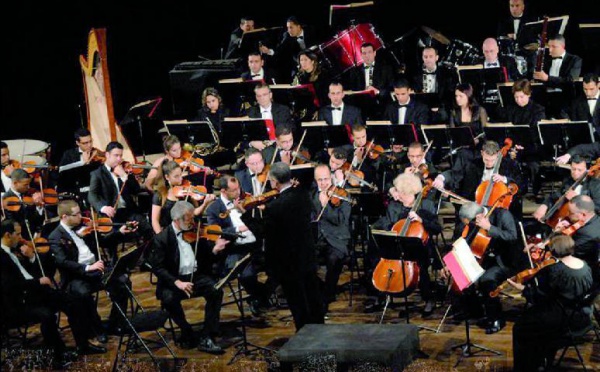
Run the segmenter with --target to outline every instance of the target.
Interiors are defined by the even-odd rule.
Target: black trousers
[[[317,246],[319,262],[325,263],[326,269],[325,281],[323,297],[324,308],[326,312],[329,303],[335,301],[337,290],[337,284],[343,268],[344,261],[348,255],[346,251],[343,251],[332,246],[323,240],[318,242]]]
[[[205,312],[204,327],[202,332],[204,336],[211,336],[218,332],[221,306],[223,294],[222,290],[218,290],[214,288],[215,281],[207,275],[194,275],[193,282],[194,285],[192,297],[203,297],[206,299]],[[188,298],[185,292],[177,288],[168,287],[163,289],[160,298],[164,309],[168,311],[173,320],[181,329],[183,337],[189,337],[192,333],[192,328],[185,316],[181,301]],[[179,276],[179,279],[185,282],[190,282],[190,275]]]
[[[298,331],[306,324],[324,324],[324,315],[322,305],[322,299],[320,289],[319,280],[315,269],[302,271],[292,269],[285,272],[278,270],[275,274],[276,279],[281,285],[286,298],[295,323],[296,331]]]

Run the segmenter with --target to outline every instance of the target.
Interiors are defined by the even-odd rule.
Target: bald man
[[[517,65],[513,57],[501,55],[499,55],[499,47],[496,39],[492,38],[488,38],[484,40],[482,47],[484,58],[483,64],[485,69],[490,68],[502,68],[505,72],[504,77],[510,81],[514,81],[519,79],[522,77],[518,70]]]

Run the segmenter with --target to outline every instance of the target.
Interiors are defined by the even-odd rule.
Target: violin
[[[317,162],[311,161],[311,157],[309,152],[307,151],[309,150],[302,150],[298,151],[292,151],[292,153],[293,159],[292,164],[317,164]]]
[[[559,221],[565,218],[569,215],[568,200],[566,199],[566,195],[569,191],[574,190],[589,177],[597,175],[600,168],[600,158],[596,160],[596,164],[590,167],[580,178],[576,180],[562,196],[554,203],[552,207],[548,209],[545,215],[541,218],[541,222],[546,224],[553,228],[557,225]]]
[[[528,245],[533,243],[533,245],[530,249],[531,260],[534,262],[541,262],[550,257],[552,253],[546,249],[547,246],[553,237],[560,234],[571,236],[580,228],[584,226],[586,222],[578,221],[560,230],[553,231],[546,239],[542,240],[536,237],[532,237],[527,240]]]
[[[125,225],[129,229],[133,230],[137,226],[137,222],[133,221],[129,221],[125,223],[115,223],[108,217],[101,217],[93,219],[86,217],[82,217],[83,228],[77,231],[80,235],[84,236],[96,231],[103,234],[107,234],[111,232],[114,226],[120,226]]]
[[[364,180],[365,177],[363,172],[359,170],[354,170],[350,162],[345,162],[340,169],[342,169],[346,177],[347,181],[351,186],[356,187],[365,186],[370,188],[374,191],[378,190],[377,186]]]
[[[249,197],[242,200],[241,205],[244,209],[251,209],[264,204],[269,201],[275,197],[279,195],[279,191],[275,189],[264,193],[260,195],[254,196]]]
[[[7,196],[2,199],[3,208],[11,212],[18,212],[22,206],[32,206],[36,205],[31,196],[23,195],[22,200],[15,196]]]
[[[46,206],[52,206],[57,205],[59,201],[59,197],[57,191],[54,189],[50,188],[46,188],[39,191],[41,192],[45,207]]]
[[[235,241],[239,238],[243,238],[243,234],[229,233],[223,232],[220,225],[207,225],[202,228],[200,237],[204,239],[212,241],[216,241],[221,238],[231,241]]]
[[[509,279],[514,282],[519,283],[523,283],[527,281],[532,279],[539,271],[548,266],[554,265],[560,261],[556,258],[551,256],[550,258],[545,260],[538,264],[536,264],[536,267],[524,270],[520,272],[514,276]],[[494,290],[489,293],[490,297],[497,297],[509,284],[507,280],[501,284]]]
[[[172,188],[174,195],[178,198],[186,198],[190,197],[194,200],[199,201],[204,199],[207,194],[207,190],[205,186],[200,185],[196,186],[188,185],[190,186],[176,186]]]
[[[156,169],[158,168],[144,163],[137,163],[139,162],[133,163],[133,164],[127,161],[123,161],[121,164],[125,172],[136,175],[141,175],[143,174],[145,170]]]
[[[46,239],[42,237],[38,237],[33,239],[33,241],[22,239],[20,242],[21,245],[26,245],[30,247],[35,249],[38,254],[44,254],[48,253],[50,249],[50,245],[47,239]]]
[[[106,154],[105,152],[95,148],[93,148],[92,151],[92,155],[88,161],[88,163],[96,162],[100,163],[104,163],[106,159]]]
[[[484,206],[490,206],[495,205],[498,199],[502,198],[503,202],[499,206],[500,208],[507,209],[509,208],[512,201],[512,196],[515,195],[518,190],[518,186],[514,183],[507,185],[502,182],[495,182],[491,179],[481,183],[477,188],[475,200],[478,204]],[[505,138],[505,144],[500,151],[501,157],[499,154],[492,171],[492,175],[498,173],[502,160],[510,150],[513,144],[512,138]],[[509,191],[509,187],[517,190],[509,196],[506,195]]]
[[[329,202],[333,207],[337,207],[341,205],[344,200],[352,205],[356,205],[356,200],[350,197],[348,191],[344,188],[333,185],[331,185],[327,191],[327,194],[329,198]]]
[[[219,177],[222,175],[218,172],[213,170],[209,167],[204,165],[204,160],[200,158],[195,157],[194,154],[187,151],[183,151],[181,157],[173,160],[183,168],[186,169],[192,174],[195,174],[201,172],[213,173],[215,177]]]
[[[40,169],[56,170],[59,167],[47,164],[38,164],[32,160],[26,161],[22,163],[16,160],[10,160],[8,165],[4,167],[3,171],[6,176],[10,177],[10,173],[8,171],[7,166],[11,166],[15,169],[20,168],[24,170],[29,174],[32,174],[36,172]]]

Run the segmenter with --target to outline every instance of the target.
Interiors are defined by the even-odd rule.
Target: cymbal
[[[449,45],[450,43],[450,39],[449,39],[442,34],[426,26],[421,26],[421,29],[425,32],[431,37],[441,43],[445,45]]]
[[[539,47],[539,43],[537,43],[533,42],[535,43],[530,43],[523,46],[523,49],[529,51],[536,51]]]

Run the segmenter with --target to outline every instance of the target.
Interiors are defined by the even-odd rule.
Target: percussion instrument
[[[446,51],[446,55],[443,59],[442,62],[452,66],[459,65],[473,65],[477,63],[481,58],[481,53],[474,47],[472,45],[457,39],[454,39],[448,46]]]
[[[16,139],[12,140],[3,140],[8,146],[11,158],[21,161],[21,156],[30,155],[45,158],[46,156],[46,152],[49,147],[49,143],[40,140],[30,139]]]
[[[446,37],[440,33],[426,26],[421,26],[421,29],[426,33],[432,38],[437,41],[445,45],[449,45],[450,44],[450,40]]]
[[[333,39],[318,46],[316,52],[321,55],[321,59],[326,65],[330,69],[341,73],[355,66],[360,66],[363,62],[360,48],[363,43],[369,43],[373,44],[375,51],[383,47],[383,42],[375,32],[374,28],[371,24],[363,23],[351,27],[336,34]]]
[[[515,48],[516,50],[515,40],[511,38],[504,36],[499,36],[497,40],[499,48],[499,55],[505,56],[509,56],[511,57],[515,55]]]

